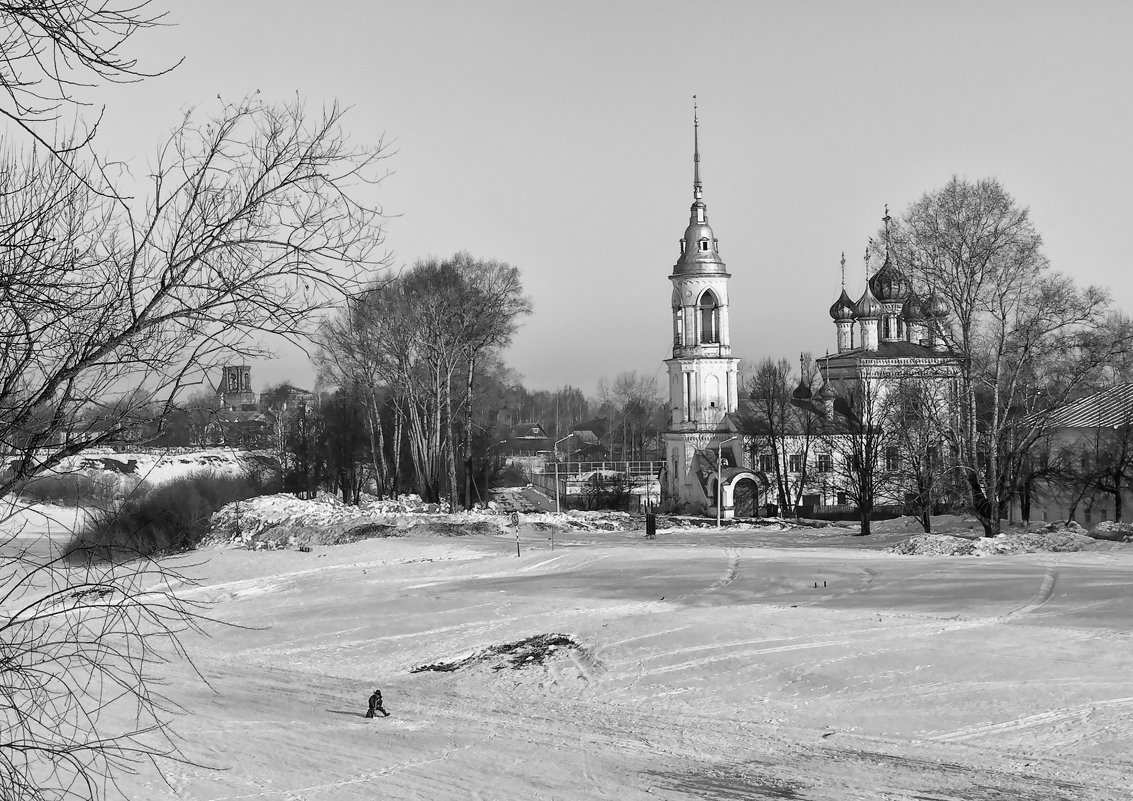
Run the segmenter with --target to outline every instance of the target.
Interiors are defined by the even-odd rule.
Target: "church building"
[[[694,513],[714,513],[723,518],[755,516],[757,509],[771,498],[769,489],[774,482],[759,451],[758,439],[749,433],[754,408],[739,380],[739,358],[733,356],[729,333],[728,273],[708,218],[700,174],[699,121],[694,111],[693,202],[678,259],[669,277],[672,284],[672,357],[666,360],[669,394],[669,426],[664,436],[666,461],[662,481],[663,499],[669,508]],[[806,413],[831,419],[846,407],[835,403],[836,397],[847,398],[854,390],[880,404],[887,390],[901,382],[927,381],[941,403],[951,403],[958,367],[955,357],[945,349],[940,332],[947,322],[948,306],[932,294],[922,299],[914,293],[910,282],[893,261],[887,247],[883,266],[868,279],[860,300],[853,302],[845,289],[845,255],[842,259],[842,293],[829,311],[836,328],[837,352],[815,360],[821,385],[816,391],[804,384],[796,389],[791,402]],[[836,502],[844,495],[830,481],[838,449],[821,445],[803,448],[785,460],[797,481],[805,482],[807,474],[822,476],[821,492],[807,496],[816,507]],[[815,459],[813,468],[802,461]],[[836,422],[823,430],[837,430]],[[886,231],[890,220],[886,210]]]
[[[669,279],[672,283],[672,357],[666,360],[669,389],[669,427],[664,436],[666,463],[662,484],[663,495],[676,505],[688,508],[716,508],[721,489],[716,482],[721,475],[730,489],[739,479],[747,479],[753,490],[758,479],[751,471],[736,467],[742,463],[742,439],[727,427],[727,415],[736,411],[739,397],[739,359],[732,355],[729,330],[728,272],[719,252],[719,244],[709,224],[700,175],[698,120],[694,113],[694,158],[693,197],[689,223],[680,244],[680,253]],[[717,459],[728,468],[717,471]]]

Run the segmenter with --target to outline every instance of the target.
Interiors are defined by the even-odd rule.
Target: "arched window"
[[[681,348],[684,344],[684,318],[683,309],[679,306],[673,306],[674,324],[674,345]]]
[[[699,240],[699,250],[702,252],[707,252],[709,249],[708,240],[704,238]]]
[[[712,291],[708,290],[702,296],[698,307],[700,322],[700,343],[716,343],[720,342],[719,307],[716,297]]]

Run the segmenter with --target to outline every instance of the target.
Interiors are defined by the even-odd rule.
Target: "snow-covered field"
[[[188,761],[123,779],[126,797],[148,801],[266,799],[416,799],[501,801],[537,799],[912,799],[942,801],[1128,799],[1133,796],[1133,544],[1090,540],[1073,531],[976,542],[949,536],[922,538],[914,520],[878,522],[870,538],[853,537],[851,528],[735,525],[720,531],[673,519],[649,540],[623,515],[522,514],[518,548],[508,515],[474,512],[449,517],[417,502],[373,502],[358,511],[325,497],[314,503],[274,495],[228,507],[215,519],[218,543],[170,560],[195,580],[179,591],[225,622],[185,642],[207,684],[182,662],[168,666],[166,694],[187,710],[174,721]],[[33,506],[5,526],[21,525],[20,545],[47,531],[53,538],[82,519],[73,509]],[[366,698],[380,686],[390,718],[365,719]],[[1088,548],[1079,552],[1015,553],[1034,544]],[[969,520],[936,520],[944,533],[968,535]],[[322,544],[352,530],[368,538],[342,545]],[[912,536],[929,555],[903,555]],[[517,490],[500,511],[523,502]]]
[[[881,532],[867,542],[840,529],[665,530],[649,541],[639,532],[558,531],[552,552],[546,527],[522,524],[518,558],[513,531],[457,538],[408,534],[300,551],[212,546],[182,559],[202,585],[185,591],[230,623],[188,643],[209,688],[183,666],[172,669],[170,694],[190,712],[176,721],[190,764],[168,767],[168,785],[152,773],[125,780],[125,789],[141,799],[623,799],[1128,799],[1133,778],[1133,546],[1102,542],[1098,551],[967,558],[907,556],[884,552],[909,534]],[[380,686],[390,718],[365,719],[366,697]],[[555,647],[515,646],[529,637],[560,634]]]

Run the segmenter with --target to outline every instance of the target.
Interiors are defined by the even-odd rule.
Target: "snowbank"
[[[980,556],[1005,555],[1045,552],[1068,552],[1096,550],[1099,544],[1088,535],[1067,527],[1059,527],[1035,532],[1003,533],[991,538],[981,537],[974,539],[942,534],[934,534],[915,536],[898,544],[887,550],[892,553],[908,555],[951,556]]]

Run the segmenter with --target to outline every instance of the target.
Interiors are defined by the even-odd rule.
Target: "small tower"
[[[719,254],[718,241],[709,225],[699,167],[699,122],[694,96],[694,156],[693,197],[689,222],[680,243],[680,254],[669,278],[673,287],[671,307],[673,344],[672,355],[665,363],[668,371],[670,419],[666,435],[667,490],[671,497],[686,498],[695,481],[693,464],[697,453],[725,427],[725,415],[736,411],[738,404],[738,358],[732,357],[729,330],[728,271]]]
[[[225,365],[222,369],[221,383],[218,389],[222,405],[226,408],[232,410],[254,410],[256,406],[256,394],[251,390],[250,365]]]
[[[680,244],[680,255],[669,278],[673,284],[672,307],[673,345],[672,358],[666,360],[670,385],[670,430],[702,430],[715,427],[725,413],[735,411],[738,400],[737,380],[739,360],[731,357],[729,326],[728,271],[718,252],[718,241],[709,225],[699,170],[698,121],[694,108],[694,181],[690,220]]]

